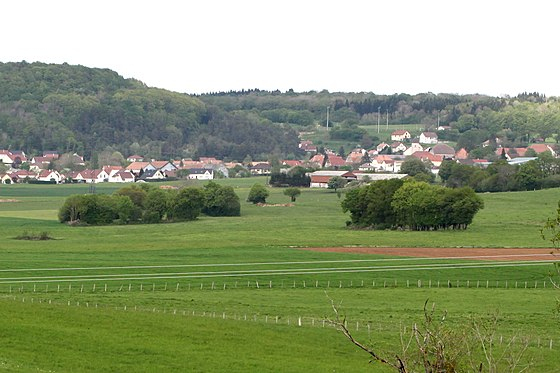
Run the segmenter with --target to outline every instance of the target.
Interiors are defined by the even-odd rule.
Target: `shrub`
[[[174,220],[195,220],[199,216],[204,205],[204,193],[201,188],[188,187],[180,190],[171,203],[170,210],[171,208]]]
[[[202,212],[207,215],[212,216],[239,216],[241,207],[239,198],[231,186],[222,186],[214,182],[210,182],[204,186],[204,192],[205,196],[204,205]]]
[[[265,186],[261,184],[254,184],[251,189],[249,193],[247,201],[254,203],[252,204],[262,203],[266,203],[266,199],[269,195],[269,193]]]

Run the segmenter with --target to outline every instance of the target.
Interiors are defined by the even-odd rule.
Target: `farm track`
[[[109,281],[158,280],[183,279],[267,277],[274,276],[289,276],[321,274],[360,273],[445,270],[479,268],[493,268],[549,265],[559,258],[540,249],[536,253],[534,249],[527,253],[506,253],[502,251],[501,255],[484,255],[394,258],[359,259],[355,260],[269,262],[251,263],[186,264],[168,265],[55,268],[26,268],[0,269],[0,284]]]

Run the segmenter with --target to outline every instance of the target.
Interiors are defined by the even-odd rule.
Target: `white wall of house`
[[[207,180],[212,180],[213,178],[213,170],[207,170],[203,173],[188,174],[188,179]]]

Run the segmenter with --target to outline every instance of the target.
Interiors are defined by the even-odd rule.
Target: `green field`
[[[391,137],[391,133],[397,130],[407,130],[411,133],[413,137],[418,136],[425,130],[425,126],[421,124],[389,124],[387,127],[383,120],[378,129],[377,125],[360,125],[359,127],[365,130],[369,136],[373,138],[376,137],[382,142],[392,143]],[[331,140],[329,133],[325,127],[317,127],[313,132],[302,135],[302,139],[306,140],[310,140],[317,145],[322,145],[337,152],[341,146],[345,149],[346,153],[350,152],[354,148],[360,145],[354,142],[339,140]]]
[[[348,230],[344,224],[349,217],[342,213],[338,194],[325,190],[304,190],[293,207],[260,207],[242,202],[241,218],[212,218],[204,216],[193,222],[169,224],[95,227],[68,227],[57,222],[56,213],[67,195],[90,192],[87,185],[1,185],[0,190],[0,254],[0,321],[0,370],[28,372],[130,371],[141,372],[164,371],[235,372],[384,371],[378,366],[368,366],[368,356],[355,348],[323,320],[333,317],[329,297],[341,304],[358,337],[374,342],[384,351],[398,351],[400,329],[420,320],[426,298],[448,313],[448,323],[462,326],[469,317],[500,313],[499,335],[505,338],[516,336],[529,339],[528,356],[534,360],[533,372],[557,372],[560,365],[560,322],[553,312],[558,291],[552,289],[548,278],[552,264],[439,259],[433,260],[305,251],[302,247],[362,246],[419,247],[547,247],[551,245],[540,238],[540,229],[546,219],[555,213],[560,195],[558,189],[482,195],[485,205],[467,231],[416,232]],[[243,202],[252,183],[265,183],[264,178],[219,181],[233,186]],[[13,239],[25,232],[38,233],[48,231],[54,241],[25,241]],[[290,202],[280,189],[273,189],[268,202],[280,204]],[[96,185],[96,193],[112,193],[119,185]]]

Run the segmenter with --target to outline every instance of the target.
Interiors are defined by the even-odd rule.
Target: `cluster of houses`
[[[127,167],[108,165],[95,169],[86,169],[83,157],[73,154],[72,164],[78,168],[85,167],[79,171],[58,171],[52,166],[60,157],[57,152],[46,152],[41,156],[29,158],[21,151],[0,150],[0,161],[9,169],[5,172],[0,174],[0,182],[4,184],[28,182],[63,183],[67,182],[84,183],[99,183],[103,182],[126,183],[130,182],[168,180],[177,177],[183,169],[182,176],[189,179],[199,179],[206,180],[213,179],[216,171],[227,174],[227,165],[213,158],[204,158],[199,161],[186,160],[174,161],[164,161],[152,160],[146,161],[140,156],[132,156],[127,159],[129,163]],[[26,163],[25,169],[21,168]]]
[[[79,171],[57,171],[53,165],[61,158],[57,152],[46,152],[41,156],[29,158],[21,151],[0,150],[0,161],[6,166],[7,171],[0,174],[0,183],[5,184],[28,182],[61,183],[100,183],[105,182],[118,183],[163,181],[179,178],[205,180],[213,180],[218,174],[223,177],[229,177],[229,170],[240,167],[252,176],[267,175],[271,174],[271,165],[265,161],[253,162],[246,165],[235,162],[224,162],[213,157],[202,157],[198,160],[186,159],[170,161],[158,160],[147,160],[138,155],[133,155],[127,158],[128,165],[124,167],[120,166],[108,165],[95,169],[87,169],[83,157],[76,154],[72,155],[64,155],[72,157],[71,162],[77,168],[85,168]],[[301,165],[300,161],[288,161],[283,161],[284,167],[291,167]]]
[[[272,168],[271,163],[264,161],[251,162],[245,165],[234,162],[224,162],[212,157],[202,157],[198,160],[186,159],[170,161],[158,160],[147,160],[137,154],[127,158],[128,167],[108,165],[97,169],[87,169],[82,156],[64,154],[74,166],[85,169],[78,171],[57,171],[53,166],[59,159],[59,153],[52,151],[44,152],[42,156],[28,158],[23,151],[0,150],[0,160],[8,170],[0,175],[0,182],[4,184],[34,181],[38,182],[61,183],[65,182],[94,183],[108,182],[121,183],[171,180],[179,178],[210,180],[217,176],[228,177],[231,169],[243,169],[246,173],[254,176],[263,175],[270,175]],[[310,141],[300,141],[299,148],[308,154],[307,160],[280,160],[283,171],[298,166],[319,170],[310,174],[312,187],[327,187],[329,180],[336,175],[349,180],[359,180],[367,176],[370,180],[376,180],[407,176],[400,173],[401,166],[407,157],[414,157],[432,165],[432,172],[437,173],[443,160],[454,160],[461,163],[484,167],[491,163],[485,159],[471,159],[465,149],[456,150],[447,144],[439,141],[436,132],[423,132],[414,139],[408,130],[396,130],[391,135],[391,143],[382,142],[373,149],[356,148],[343,157],[328,149],[322,154],[317,152],[317,146]],[[527,156],[530,148],[533,155],[549,151],[556,158],[557,154],[554,148],[546,144],[533,144],[525,148],[512,148],[498,147],[495,154],[513,164],[519,164],[536,158]]]
[[[389,178],[400,178],[406,176],[400,173],[401,166],[407,157],[417,158],[431,165],[433,173],[437,174],[441,163],[445,160],[453,160],[460,163],[485,167],[492,163],[486,159],[471,159],[467,150],[463,148],[457,151],[449,145],[438,140],[437,132],[422,132],[417,138],[413,138],[408,130],[396,130],[391,135],[391,143],[382,142],[374,148],[369,150],[361,148],[354,149],[344,158],[329,150],[325,150],[325,154],[314,154],[308,162],[314,167],[331,169],[317,171],[311,174],[311,187],[327,187],[330,177],[339,176],[349,181],[358,180],[367,176],[371,180],[379,180]],[[558,156],[554,148],[546,144],[532,144],[525,148],[513,148],[497,147],[496,156],[505,158],[510,164],[520,164],[537,158],[526,155],[531,150],[532,155],[548,152],[554,157]],[[309,141],[300,142],[300,149],[310,152],[316,152],[317,148]],[[351,167],[353,171],[338,170]]]

